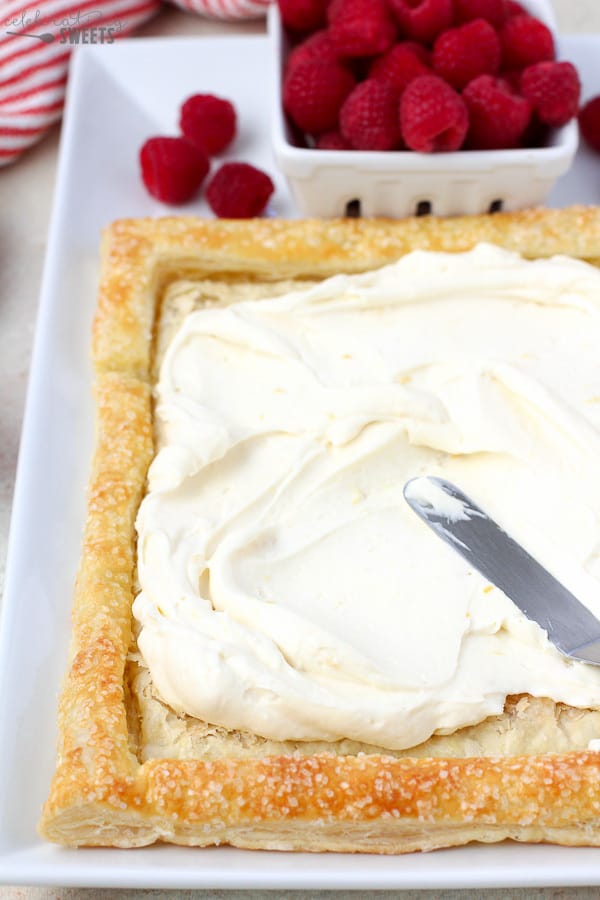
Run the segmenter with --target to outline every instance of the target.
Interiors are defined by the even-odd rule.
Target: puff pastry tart
[[[598,615],[600,539],[600,362],[600,210],[576,208],[454,219],[211,222],[185,218],[117,221],[105,232],[101,284],[93,337],[97,434],[75,600],[70,661],[60,700],[58,763],[39,828],[46,839],[68,845],[140,846],[156,842],[289,850],[397,853],[503,839],[600,846],[600,669],[561,658],[539,627],[527,621],[506,597],[432,536],[401,500],[404,481],[423,472],[448,476],[483,504]]]

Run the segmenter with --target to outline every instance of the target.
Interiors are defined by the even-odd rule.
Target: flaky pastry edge
[[[59,703],[58,763],[38,829],[45,839],[72,846],[138,847],[158,841],[199,846],[222,844],[261,849],[397,853],[506,839],[600,846],[600,753],[585,751],[533,756],[452,759],[399,759],[381,754],[288,756],[210,761],[155,759],[139,764],[128,728],[124,669],[132,635],[131,611],[135,565],[134,522],[152,455],[152,345],[159,298],[168,282],[184,277],[255,277],[260,280],[328,276],[340,271],[353,272],[379,267],[414,249],[464,251],[485,240],[534,258],[563,254],[591,261],[600,260],[600,209],[577,208],[446,219],[291,221],[276,220],[210,221],[188,218],[118,220],[104,234],[101,281],[93,337],[96,414],[96,442],[89,487],[87,515],[74,603],[70,661]]]

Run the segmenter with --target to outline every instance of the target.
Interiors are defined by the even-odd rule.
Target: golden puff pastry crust
[[[212,752],[158,756],[148,751],[139,704],[131,698],[132,603],[135,589],[134,522],[153,452],[152,387],[157,324],[166,287],[179,279],[214,279],[231,284],[317,278],[378,267],[414,249],[461,251],[484,239],[534,258],[560,253],[592,261],[600,259],[600,209],[576,208],[448,219],[218,222],[184,218],[126,220],[112,224],[104,236],[102,277],[93,337],[97,435],[89,489],[86,526],[75,596],[70,661],[60,700],[58,763],[39,827],[44,838],[67,845],[134,847],[159,841],[200,846],[225,843],[247,848],[396,853],[452,846],[474,841],[549,841],[569,845],[600,845],[600,753],[567,749],[551,736],[566,733],[559,720],[574,722],[587,715],[546,701],[510,700],[499,728],[491,721],[464,731],[462,745],[435,738],[411,757],[397,758],[376,748],[358,749],[346,741],[326,747],[274,749],[257,741],[251,753],[239,752],[245,736],[215,734],[190,725],[188,749],[201,744],[208,733]],[[548,751],[514,752],[514,742],[503,738],[487,746],[501,749],[474,755],[471,748],[485,745],[485,732],[510,736],[522,721],[522,735],[539,734],[550,721]],[[146,683],[140,690],[156,715],[159,703]],[[594,728],[599,712],[590,712]]]

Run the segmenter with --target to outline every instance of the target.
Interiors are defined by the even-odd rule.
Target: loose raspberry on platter
[[[431,70],[423,59],[421,52],[423,48],[411,42],[402,42],[395,45],[385,53],[376,58],[371,65],[369,72],[369,77],[379,79],[388,83],[400,95],[411,81],[420,75],[431,74]]]
[[[183,138],[158,136],[148,139],[142,146],[139,157],[143,182],[150,194],[162,202],[175,205],[185,203],[196,193],[208,172],[210,165],[207,155]]]
[[[494,28],[485,20],[480,18],[444,32],[435,41],[433,52],[433,68],[436,73],[454,87],[460,90],[480,74],[496,74],[500,68],[501,54],[500,41]]]
[[[521,92],[530,102],[541,122],[554,127],[563,126],[577,115],[581,91],[581,83],[576,69],[569,61],[556,62],[552,61],[538,63],[525,69],[521,78]]]
[[[344,102],[340,112],[340,128],[343,135],[354,149],[380,151],[391,150],[400,143],[400,132],[398,112],[398,93],[387,82],[371,78],[358,84]]]
[[[400,103],[400,120],[402,137],[409,148],[419,152],[452,151],[458,150],[463,145],[468,129],[468,115],[466,107],[461,97],[453,88],[436,75],[425,75],[418,77],[411,82],[403,93]]]
[[[584,104],[579,114],[579,122],[582,136],[591,148],[600,153],[600,96],[596,96]]]
[[[396,25],[385,0],[347,0],[344,4],[333,12],[329,18],[329,31],[334,49],[337,55],[342,58],[371,56],[379,54],[390,48],[396,39],[397,30]]]
[[[463,98],[468,110],[470,122],[467,146],[471,149],[506,149],[518,147],[531,118],[531,107],[528,100],[512,92],[506,82],[488,75],[482,75],[471,82],[463,92]]]
[[[541,21],[529,15],[518,15],[508,19],[500,31],[503,59],[503,69],[521,69],[539,62],[555,59],[555,49],[553,36],[548,27]]]
[[[431,44],[440,33],[451,26],[453,21],[453,9],[452,0],[389,0],[389,4],[395,16],[400,27],[401,36],[426,44]]]
[[[310,36],[292,50],[288,57],[286,65],[286,72],[289,72],[297,64],[306,60],[328,60],[334,62],[337,60],[330,34],[328,29],[321,29]]]
[[[454,20],[456,25],[463,24],[476,19],[483,18],[496,28],[503,24],[507,16],[505,0],[454,0]]]
[[[277,0],[282,22],[293,31],[308,32],[322,27],[326,22],[327,0]]]
[[[342,64],[325,59],[321,60],[299,61],[285,76],[283,88],[283,104],[285,110],[296,125],[304,131],[313,134],[319,134],[337,127],[339,110],[342,104],[355,85],[355,78]]]
[[[228,100],[209,94],[197,94],[188,98],[181,107],[180,120],[180,127],[183,134],[191,143],[210,156],[220,153],[229,145],[236,135],[236,113],[234,107]]]
[[[247,163],[232,162],[223,164],[211,178],[206,188],[206,199],[215,214],[223,218],[249,218],[257,216],[263,212],[274,189],[273,182],[267,174]]]
[[[315,144],[316,149],[327,150],[347,150],[352,149],[351,145],[348,140],[344,137],[340,131],[336,129],[324,133],[319,136],[316,141]]]

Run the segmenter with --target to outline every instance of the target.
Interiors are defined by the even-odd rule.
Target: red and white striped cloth
[[[69,59],[72,49],[71,34],[96,29],[95,39],[109,41],[128,35],[157,12],[162,0],[61,0],[3,0],[0,4],[0,166],[9,164],[40,139],[50,125],[62,117]],[[181,9],[212,17],[226,19],[255,18],[264,15],[270,0],[171,0]]]
[[[172,0],[170,1],[185,11],[191,11],[207,16],[224,19],[257,18],[265,15],[270,0]]]

